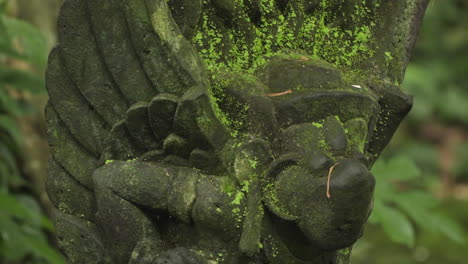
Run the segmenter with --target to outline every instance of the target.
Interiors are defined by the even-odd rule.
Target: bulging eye
[[[329,169],[333,164],[333,160],[325,154],[318,152],[314,152],[308,156],[302,157],[304,158],[304,162],[307,168],[314,174],[320,173],[325,171]],[[322,175],[320,176],[324,176],[326,175]]]
[[[299,154],[295,153],[289,153],[279,157],[279,158],[275,160],[271,163],[270,167],[267,172],[267,177],[270,178],[276,178],[278,174],[287,168],[295,165],[298,164],[299,160]]]

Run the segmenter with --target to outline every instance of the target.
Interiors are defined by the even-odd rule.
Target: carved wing
[[[122,0],[66,0],[61,9],[58,24],[58,44],[50,54],[47,75],[47,86],[50,98],[46,109],[49,143],[51,151],[47,188],[49,196],[56,209],[55,220],[60,247],[71,263],[102,263],[108,261],[95,224],[96,204],[92,175],[95,169],[110,159],[132,159],[147,153],[146,158],[158,158],[158,152],[148,152],[164,146],[176,155],[187,155],[184,143],[194,148],[201,143],[205,146],[220,143],[220,135],[209,135],[210,131],[198,129],[197,116],[215,119],[204,91],[204,78],[200,62],[193,48],[181,34],[172,17],[166,1]],[[185,139],[170,135],[176,128]]]

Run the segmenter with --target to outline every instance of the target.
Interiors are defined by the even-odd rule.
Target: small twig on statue
[[[335,167],[339,164],[338,162],[331,167],[330,168],[328,173],[327,186],[327,191],[326,195],[329,200],[331,198],[330,189],[330,182],[331,176]]]
[[[283,92],[277,93],[272,93],[266,94],[266,96],[275,97],[275,96],[279,96],[289,94],[293,93],[292,92],[292,90],[290,89]]]

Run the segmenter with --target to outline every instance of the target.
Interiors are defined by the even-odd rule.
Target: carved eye
[[[287,168],[295,165],[298,164],[299,158],[299,154],[295,153],[287,153],[289,154],[282,155],[282,156],[271,163],[270,167],[267,172],[267,177],[272,178],[276,178],[277,175],[281,172]]]
[[[307,168],[314,174],[325,171],[333,165],[333,160],[329,157],[322,153],[316,152],[307,157],[304,157]]]

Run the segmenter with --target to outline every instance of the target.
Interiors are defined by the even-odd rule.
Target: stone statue
[[[352,244],[363,234],[363,227],[372,210],[372,197],[375,181],[369,169],[411,107],[411,98],[400,92],[399,87],[427,1],[354,0],[340,1],[311,0],[65,0],[58,20],[59,44],[50,54],[47,79],[50,101],[46,110],[51,151],[48,194],[56,208],[54,217],[59,245],[70,263],[312,263],[320,264],[348,263]]]

